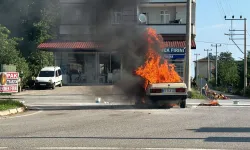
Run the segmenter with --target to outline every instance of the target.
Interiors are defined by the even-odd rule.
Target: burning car
[[[159,106],[167,104],[180,104],[178,105],[182,108],[185,108],[186,106],[187,92],[187,87],[185,83],[155,83],[153,84],[149,84],[146,91],[146,96],[154,105]]]
[[[185,108],[186,106],[187,91],[187,87],[180,76],[175,70],[175,64],[169,64],[167,60],[162,58],[158,50],[164,48],[164,43],[161,36],[157,34],[155,30],[151,28],[147,28],[148,37],[148,50],[146,55],[146,59],[143,65],[142,65],[136,69],[134,74],[140,77],[144,80],[143,86],[145,94],[141,99],[142,103],[151,103],[154,105],[159,105],[175,103],[179,104],[181,108]]]

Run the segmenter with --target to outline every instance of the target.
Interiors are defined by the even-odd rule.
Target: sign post
[[[0,93],[17,93],[18,91],[18,85],[19,73],[17,72],[0,72]]]

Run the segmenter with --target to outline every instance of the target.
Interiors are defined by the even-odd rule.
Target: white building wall
[[[148,24],[160,24],[161,22],[160,12],[162,11],[166,11],[167,10],[169,12],[170,16],[170,20],[175,20],[176,18],[176,7],[143,7],[145,8],[141,8],[141,13],[148,13]]]
[[[207,66],[207,62],[198,62],[198,74],[202,76],[200,77],[207,78],[207,73],[208,71]],[[210,67],[211,69],[215,67],[215,66],[214,62],[210,62]],[[210,76],[210,77],[214,77],[212,76],[214,75]],[[196,73],[196,70],[195,71]]]

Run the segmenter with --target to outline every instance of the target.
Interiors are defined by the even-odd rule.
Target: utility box
[[[11,65],[1,64],[0,67],[0,72],[16,72],[16,66],[15,65]]]

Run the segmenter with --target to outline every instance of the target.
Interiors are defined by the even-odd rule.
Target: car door
[[[55,81],[57,85],[61,82],[60,81],[58,70],[56,70],[56,81]]]
[[[58,71],[59,77],[59,81],[62,81],[62,72],[60,68]]]

